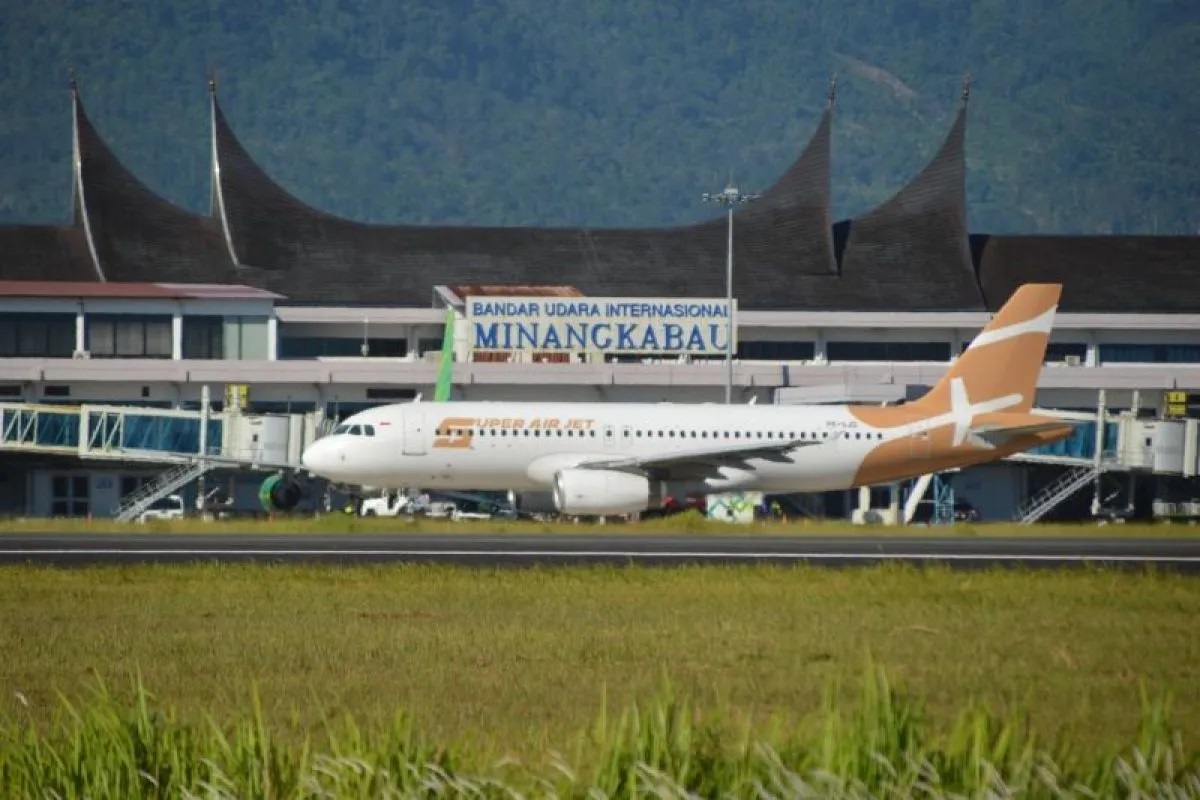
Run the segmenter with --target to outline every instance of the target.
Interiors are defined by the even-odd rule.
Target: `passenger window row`
[[[747,431],[718,431],[696,430],[645,430],[637,429],[632,432],[633,438],[673,438],[752,439],[809,440],[828,439],[831,435],[829,431],[815,432],[803,432]],[[846,431],[842,438],[869,439],[884,439],[882,432],[856,432],[852,434]],[[623,432],[626,438],[631,437],[628,429]]]
[[[622,432],[623,438],[675,438],[726,439],[811,440],[830,439],[831,431],[811,432],[740,431],[678,430],[646,430],[625,428]],[[434,435],[444,436],[448,435],[483,436],[566,437],[596,437],[596,430],[550,429],[465,428],[460,429],[437,428]],[[841,438],[863,440],[883,440],[884,434],[880,431],[859,432],[844,432]],[[838,438],[835,432],[832,438]]]

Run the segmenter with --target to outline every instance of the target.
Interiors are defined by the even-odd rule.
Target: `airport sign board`
[[[1165,394],[1163,406],[1163,416],[1169,418],[1181,418],[1200,417],[1200,394],[1179,390],[1168,390]]]
[[[469,296],[464,301],[470,351],[506,352],[525,351],[572,353],[721,355],[725,353],[731,312],[736,314],[736,300],[730,305],[724,298],[712,299],[517,296],[513,297]],[[734,344],[736,348],[736,329],[734,325]]]

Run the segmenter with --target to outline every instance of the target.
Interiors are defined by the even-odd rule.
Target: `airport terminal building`
[[[66,224],[0,226],[0,514],[106,515],[126,510],[168,473],[176,488],[219,479],[193,463],[197,454],[218,452],[241,461],[248,477],[230,476],[231,493],[253,496],[266,473],[296,464],[299,450],[332,420],[373,405],[430,396],[445,352],[453,353],[453,398],[724,402],[728,329],[733,330],[733,403],[902,402],[932,384],[1019,284],[1061,282],[1063,294],[1036,405],[1080,418],[1079,436],[1049,451],[945,477],[945,484],[991,519],[1084,515],[1112,506],[1165,516],[1200,516],[1198,433],[1200,410],[1200,236],[1002,236],[968,231],[965,192],[966,97],[941,147],[922,171],[879,208],[853,220],[831,220],[830,154],[834,117],[832,101],[794,164],[767,191],[733,213],[734,305],[726,303],[727,217],[688,226],[639,229],[492,228],[366,225],[321,212],[290,195],[254,163],[211,93],[212,207],[199,215],[156,196],[121,164],[89,121],[74,86],[73,218]],[[850,515],[858,494],[804,505],[814,513]],[[1034,516],[1050,487],[1063,496]]]

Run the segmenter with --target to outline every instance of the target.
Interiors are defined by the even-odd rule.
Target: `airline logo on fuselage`
[[[536,417],[532,418],[502,417],[474,418],[464,417],[451,417],[443,419],[436,427],[432,448],[465,448],[469,447],[474,430],[494,429],[515,430],[589,430],[595,428],[596,420],[589,418]]]

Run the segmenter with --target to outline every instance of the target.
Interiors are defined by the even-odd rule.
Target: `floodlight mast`
[[[731,181],[720,193],[703,193],[701,197],[703,202],[716,203],[726,207],[728,220],[726,276],[727,324],[727,335],[725,359],[726,363],[725,404],[732,404],[734,318],[733,295],[733,208],[757,199],[762,195],[742,193]]]

